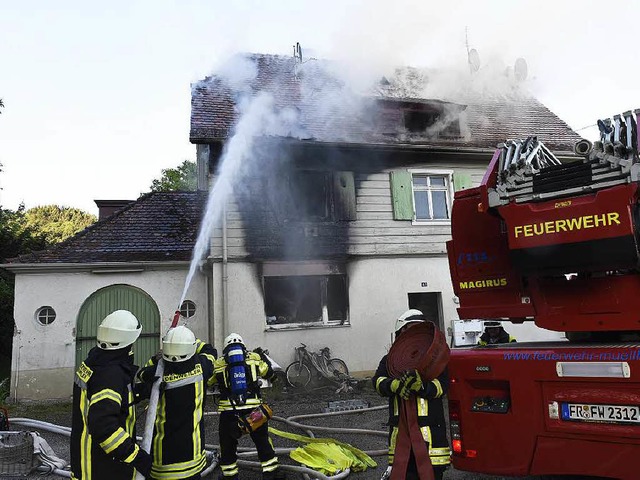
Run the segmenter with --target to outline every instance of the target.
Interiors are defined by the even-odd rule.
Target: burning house
[[[16,274],[15,329],[11,394],[17,398],[61,398],[70,394],[72,373],[94,340],[98,322],[113,309],[126,308],[143,318],[145,336],[136,348],[139,361],[158,350],[160,336],[177,304],[199,231],[207,233],[202,259],[198,254],[193,277],[180,308],[187,325],[219,347],[227,333],[240,332],[248,345],[268,348],[276,362],[287,366],[301,341],[314,350],[328,345],[334,355],[346,360],[352,373],[370,373],[390,342],[393,320],[406,308],[419,308],[446,330],[457,316],[444,243],[450,238],[450,212],[454,192],[479,183],[496,145],[508,138],[527,137],[533,130],[559,156],[570,155],[579,136],[537,100],[527,97],[449,101],[427,99],[394,90],[394,80],[383,80],[375,91],[353,93],[322,62],[272,55],[243,56],[243,75],[220,74],[193,84],[190,138],[197,151],[199,192],[147,194],[50,251],[21,257],[3,266]],[[217,188],[226,194],[212,197]]]

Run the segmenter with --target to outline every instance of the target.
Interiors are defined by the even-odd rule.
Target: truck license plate
[[[610,405],[584,404],[562,403],[562,420],[594,422],[619,423],[640,423],[640,406],[624,406]]]

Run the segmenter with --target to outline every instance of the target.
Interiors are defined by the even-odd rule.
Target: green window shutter
[[[412,220],[414,216],[413,208],[412,189],[412,180],[411,173],[407,171],[393,171],[390,175],[394,220]]]
[[[345,171],[339,171],[333,173],[333,183],[335,215],[335,219],[339,221],[349,221],[356,220],[356,201],[355,184],[353,172]]]
[[[469,188],[472,186],[472,182],[470,174],[466,173],[459,172],[455,172],[453,175],[454,190],[457,191]]]

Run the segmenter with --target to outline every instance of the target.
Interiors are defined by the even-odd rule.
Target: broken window
[[[427,128],[432,126],[439,120],[439,115],[437,112],[425,111],[408,110],[404,112],[404,118],[405,128],[412,133],[426,133]]]
[[[291,197],[289,202],[290,206],[289,211],[289,219],[300,221],[326,221],[331,220],[331,175],[329,172],[307,171],[299,171],[291,176],[289,190]]]
[[[280,326],[305,326],[342,325],[348,322],[348,300],[346,274],[334,272],[328,274],[307,274],[320,270],[327,270],[325,265],[313,265],[299,265],[291,267],[286,265],[277,272],[270,271],[265,267],[265,275],[263,279],[265,310],[268,326],[276,328]],[[295,273],[292,275],[283,275],[286,273]]]

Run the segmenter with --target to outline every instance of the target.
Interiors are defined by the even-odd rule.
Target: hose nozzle
[[[181,315],[179,310],[176,310],[172,321],[171,328],[175,328],[177,325]]]

